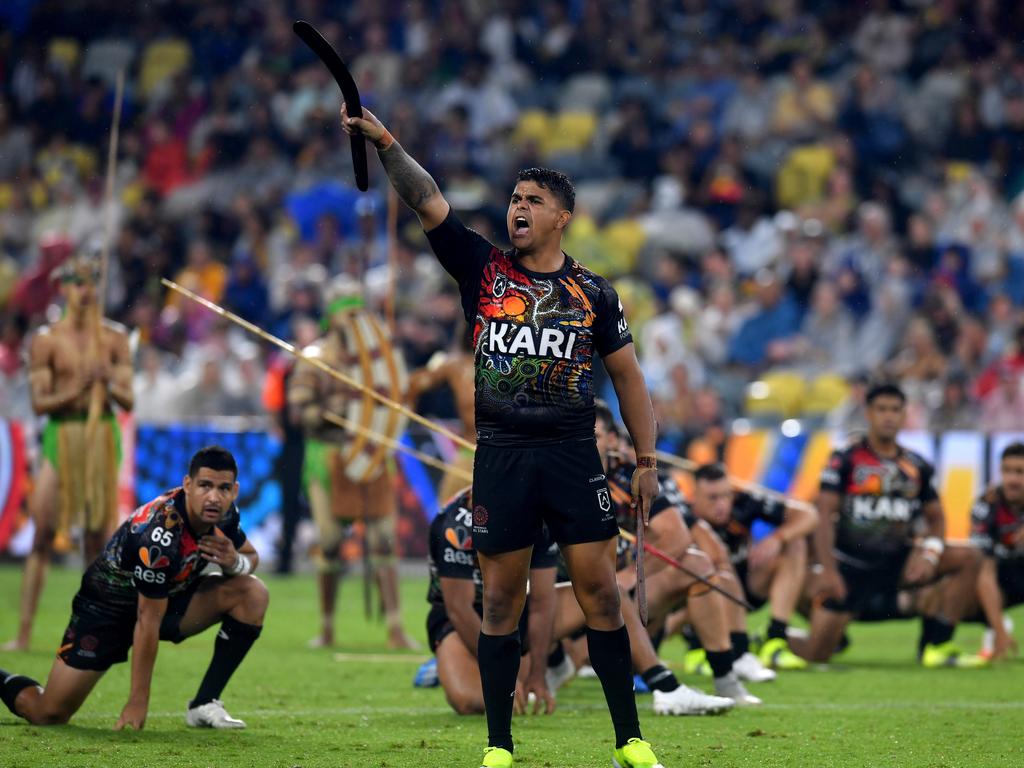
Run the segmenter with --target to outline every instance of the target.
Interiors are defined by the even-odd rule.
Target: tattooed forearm
[[[425,204],[440,193],[438,186],[428,172],[406,153],[396,140],[385,150],[377,152],[382,164],[399,197],[413,210],[419,212]]]

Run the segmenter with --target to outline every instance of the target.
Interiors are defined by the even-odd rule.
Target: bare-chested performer
[[[103,319],[98,355],[94,357],[96,312],[103,311],[96,292],[99,279],[99,261],[84,254],[70,259],[58,272],[66,312],[58,322],[40,328],[29,344],[29,370],[32,404],[37,415],[47,417],[30,507],[35,527],[32,549],[26,561],[22,589],[20,622],[17,637],[6,645],[4,650],[25,650],[29,647],[33,623],[56,533],[69,534],[72,528],[81,528],[85,564],[95,560],[117,522],[117,479],[120,456],[120,435],[113,407],[129,410],[133,407],[132,370],[127,331],[123,326]],[[87,446],[87,421],[93,384],[98,381],[106,387],[102,416],[94,437]]]
[[[425,392],[447,385],[452,393],[457,413],[461,423],[461,436],[471,442],[476,443],[474,403],[475,397],[475,373],[471,329],[466,329],[458,348],[449,353],[441,352],[434,355],[425,367],[414,371],[410,376],[408,400],[412,405]],[[465,473],[472,473],[474,454],[472,450],[459,446],[454,460],[450,465],[450,470],[445,473],[438,490],[438,499],[442,504],[452,498],[465,484]]]
[[[360,434],[347,432],[323,417],[330,413],[381,433],[397,432],[397,414],[313,366],[299,362],[289,385],[288,404],[306,431],[307,439],[303,476],[318,539],[317,569],[321,612],[321,631],[313,643],[317,647],[334,645],[334,611],[343,563],[341,549],[347,524],[362,520],[365,526],[365,545],[379,585],[388,628],[388,644],[399,649],[419,647],[401,627],[395,547],[396,502],[390,454]],[[382,322],[367,310],[358,284],[341,277],[327,289],[325,316],[326,334],[304,351],[308,355],[397,400],[403,399],[406,375],[401,360],[392,349]]]

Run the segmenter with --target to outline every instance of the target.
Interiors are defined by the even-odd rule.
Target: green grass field
[[[111,729],[128,694],[129,665],[113,667],[69,726],[45,729],[29,726],[0,707],[0,768],[158,766],[227,768],[255,766],[348,767],[476,766],[487,734],[483,717],[459,717],[449,712],[440,689],[418,690],[410,684],[420,659],[386,651],[383,626],[363,619],[359,579],[349,579],[342,590],[341,646],[334,651],[306,649],[317,624],[312,577],[268,578],[272,600],[265,631],[223,696],[230,712],[247,720],[249,728],[239,733],[186,729],[182,712],[206,668],[213,642],[213,631],[176,646],[162,644],[154,680],[149,718],[144,732],[115,733]],[[638,698],[644,730],[667,768],[683,766],[798,766],[950,768],[1024,766],[1024,660],[981,671],[924,671],[911,662],[916,622],[854,626],[852,647],[833,670],[783,674],[777,682],[752,687],[766,706],[713,718],[655,718],[647,695]],[[598,682],[578,679],[560,692],[558,711],[551,717],[518,717],[514,725],[519,767],[610,766],[611,729]],[[50,575],[30,654],[0,653],[0,667],[44,678],[66,622],[78,573],[59,569]],[[5,640],[14,634],[20,574],[14,566],[0,567],[0,634]],[[423,640],[425,580],[409,579],[402,586],[407,627]],[[973,650],[981,636],[979,627],[964,627],[957,638]],[[663,655],[674,663],[682,661],[682,644],[674,639],[662,647]],[[708,690],[709,682],[682,678]],[[1024,626],[1024,611],[1017,611],[1017,626]]]

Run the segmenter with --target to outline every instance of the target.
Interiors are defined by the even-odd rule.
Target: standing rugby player
[[[632,479],[632,497],[646,513],[658,491],[653,409],[618,297],[608,282],[563,253],[560,242],[574,210],[575,191],[569,179],[557,171],[535,168],[519,172],[505,217],[512,248],[504,252],[461,223],[429,174],[409,156],[376,117],[365,109],[362,118],[349,117],[342,107],[344,131],[362,135],[376,146],[380,161],[399,197],[416,213],[441,264],[458,282],[466,319],[474,325],[476,453],[473,486],[473,536],[483,580],[483,617],[477,649],[489,736],[482,763],[485,768],[512,766],[511,716],[520,658],[519,619],[524,605],[532,546],[545,522],[564,555],[579,603],[585,615],[591,664],[601,680],[615,732],[614,764],[625,768],[660,766],[649,744],[642,739],[633,691],[629,638],[622,617],[615,575],[615,517],[594,436],[593,356],[600,355],[615,387],[623,417],[638,452],[638,468]],[[543,664],[532,665],[525,687],[539,698],[548,697]]]

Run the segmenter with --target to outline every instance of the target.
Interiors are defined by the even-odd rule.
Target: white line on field
[[[756,717],[757,712],[770,712],[775,710],[828,711],[873,711],[878,709],[909,710],[924,712],[931,710],[1024,710],[1024,701],[977,701],[943,702],[925,704],[919,701],[880,701],[845,704],[820,702],[802,704],[798,703],[766,704],[748,713]],[[376,707],[365,705],[349,707],[302,709],[258,709],[233,711],[235,715],[250,717],[295,717],[358,716],[368,719],[375,716],[394,715],[416,716],[452,714],[447,706],[419,707]],[[564,704],[563,709],[569,711],[605,711],[605,704]],[[73,721],[116,719],[118,712],[104,713],[94,712],[76,716]],[[184,718],[183,711],[169,712],[149,712],[148,718]]]
[[[394,654],[354,653],[338,652],[333,654],[334,660],[338,662],[381,663],[423,663],[432,657],[428,655],[418,654]]]

